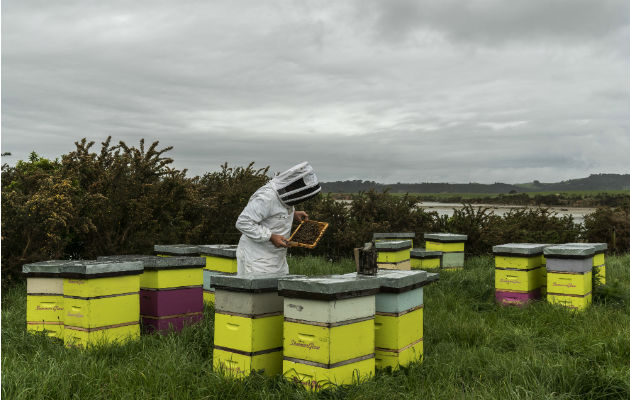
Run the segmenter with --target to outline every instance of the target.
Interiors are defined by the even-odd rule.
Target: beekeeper
[[[245,275],[253,273],[289,273],[286,255],[293,220],[301,221],[309,219],[305,211],[295,211],[294,205],[305,201],[317,195],[321,190],[319,183],[311,165],[307,162],[303,162],[277,175],[269,182],[257,190],[250,198],[248,203],[236,221],[236,227],[242,234],[237,249],[237,275]]]

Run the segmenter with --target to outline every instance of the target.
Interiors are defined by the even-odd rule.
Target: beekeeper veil
[[[317,195],[321,190],[318,180],[312,168],[308,162],[303,162],[275,176],[271,181],[271,185],[277,193],[280,199],[285,205],[290,206],[303,202]]]

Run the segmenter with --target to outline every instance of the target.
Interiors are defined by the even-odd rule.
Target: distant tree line
[[[253,192],[269,180],[268,168],[254,168],[253,163],[245,167],[222,165],[220,171],[193,177],[186,177],[187,171],[172,168],[173,160],[166,155],[172,147],[160,148],[157,141],[147,147],[142,139],[137,147],[121,142],[113,145],[110,137],[97,149],[85,139],[75,143],[76,149],[53,161],[32,153],[28,160],[19,161],[13,166],[2,164],[2,285],[18,279],[22,264],[49,259],[90,259],[102,255],[125,254],[151,254],[154,244],[190,243],[194,244],[237,243],[240,235],[233,224]],[[318,254],[334,259],[351,256],[353,248],[371,239],[373,232],[416,232],[416,246],[422,246],[423,232],[450,232],[468,234],[467,252],[474,254],[490,253],[492,245],[509,242],[559,243],[583,239],[607,242],[613,251],[627,251],[630,243],[629,234],[630,219],[627,207],[603,207],[586,217],[584,225],[576,224],[570,216],[558,216],[545,209],[515,209],[502,216],[495,215],[489,209],[468,204],[449,218],[416,207],[417,199],[407,195],[393,196],[386,192],[372,190],[350,195],[351,202],[340,202],[330,195],[318,196],[303,205],[313,219],[330,222],[330,227],[317,248],[311,251],[292,248],[292,254]]]

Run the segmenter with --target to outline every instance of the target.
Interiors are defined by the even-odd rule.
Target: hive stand
[[[497,302],[502,305],[515,305],[522,306],[533,300],[541,299],[541,289],[543,285],[543,268],[542,264],[543,252],[546,245],[542,244],[520,243],[511,243],[492,247],[495,258],[495,297]]]
[[[595,247],[560,245],[545,247],[544,254],[546,259],[547,277],[547,289],[548,287],[547,300],[553,304],[559,304],[571,309],[578,310],[583,310],[591,303],[592,297],[592,277],[593,259],[596,251]]]
[[[143,263],[144,271],[140,278],[140,313],[143,331],[167,333],[171,330],[180,331],[184,326],[200,321],[203,317],[202,276],[202,269],[206,261],[200,257],[186,257],[172,256],[166,257],[129,255],[131,256],[111,256],[99,257],[98,260],[128,261],[139,261]]]
[[[51,260],[47,261],[28,264],[23,265],[22,271],[26,278],[27,282],[27,293],[26,316],[27,331],[32,332],[43,332],[48,336],[57,338],[63,340],[64,307],[63,290],[63,278],[61,274],[64,270],[72,261],[66,260]]]
[[[375,246],[378,253],[377,260],[378,269],[411,270],[410,255],[410,251],[412,247],[412,240],[398,240],[396,241],[383,241],[375,242]]]
[[[372,376],[375,370],[374,347],[374,327],[375,295],[379,289],[379,281],[377,277],[348,274],[305,278],[283,279],[279,281],[279,292],[284,298],[284,351],[283,372],[286,377],[314,391],[334,385],[350,384],[362,381]]]
[[[215,290],[215,322],[213,368],[233,377],[242,378],[254,371],[260,371],[269,376],[280,374],[282,370],[282,361],[283,299],[278,294],[278,279],[292,277],[294,275],[276,274],[252,274],[247,276],[229,275],[218,275],[213,277],[212,284]]]
[[[67,266],[61,274],[63,278],[64,318],[64,344],[68,346],[86,347],[91,345],[125,341],[136,339],[140,336],[139,319],[139,296],[140,276],[143,272],[143,263],[138,261],[76,261]]]
[[[443,252],[442,257],[442,269],[461,269],[464,267],[465,253],[465,243],[467,239],[467,235],[444,233],[424,233],[425,245],[426,251],[439,251]]]
[[[439,269],[442,265],[442,257],[443,253],[440,251],[428,251],[425,249],[420,248],[416,249],[411,249],[410,255],[411,269],[417,269],[421,270],[432,269]]]

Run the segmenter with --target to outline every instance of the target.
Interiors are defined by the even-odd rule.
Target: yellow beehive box
[[[503,269],[495,268],[495,288],[498,290],[505,290],[517,292],[528,292],[538,288],[541,286],[542,274],[542,267],[538,267],[530,270]]]
[[[436,251],[430,251],[423,249],[414,249],[410,251],[411,265],[411,269],[436,269],[441,267],[442,261],[442,252]]]
[[[50,336],[63,338],[64,308],[64,300],[61,294],[57,295],[41,294],[39,295],[27,294],[27,304],[26,308],[27,322],[27,330],[32,331],[45,331]]]
[[[236,253],[237,245],[232,245],[219,244],[217,245],[203,245],[199,246],[201,256],[207,260],[204,269],[227,273],[237,273],[237,262]]]
[[[518,269],[527,270],[537,268],[541,266],[540,255],[529,257],[507,256],[501,256],[497,255],[495,258],[495,267],[503,269]]]
[[[374,353],[346,363],[342,363],[336,366],[325,366],[314,363],[306,363],[300,360],[290,358],[285,356],[283,363],[283,371],[285,378],[303,386],[309,390],[316,391],[334,386],[355,384],[364,382],[369,379],[374,375],[375,364]]]
[[[140,286],[139,274],[134,275],[128,275],[100,277],[98,276],[86,278],[64,278],[64,296],[68,296],[86,298],[91,298],[95,297],[124,294],[138,292]]]
[[[401,349],[389,349],[375,348],[375,368],[382,369],[389,367],[395,370],[402,366],[407,366],[413,362],[423,362],[423,339],[421,338],[416,341],[408,345]]]
[[[224,347],[244,352],[256,352],[264,350],[282,348],[282,335],[283,317],[281,313],[271,316],[253,318],[226,314],[215,312],[215,332],[214,340],[215,346]]]
[[[410,240],[401,240],[397,241],[384,241],[376,242],[375,245],[377,252],[377,263],[398,263],[409,260],[412,243]]]
[[[602,266],[594,267],[593,270],[594,284],[597,285],[605,285],[606,283],[606,266],[604,265],[600,265]]]
[[[133,294],[117,295],[99,298],[80,298],[64,296],[65,310],[64,324],[68,326],[87,328],[94,328],[101,327],[134,321],[139,321],[140,310],[139,297],[138,292]]]
[[[410,344],[416,342],[423,337],[423,308],[420,306],[409,312],[399,313],[395,314],[391,313],[376,312],[374,324],[375,324],[375,348],[392,349],[394,350],[401,349]]]
[[[215,348],[213,352],[213,370],[221,372],[224,374],[239,378],[245,377],[255,371],[261,372],[269,376],[273,376],[282,373],[282,349],[275,350],[252,355],[242,354],[226,349]]]
[[[68,346],[85,347],[115,343],[121,344],[129,340],[137,340],[140,336],[140,326],[138,321],[120,325],[95,329],[88,329],[70,326],[66,326],[64,330],[64,344]]]
[[[571,309],[578,310],[583,310],[591,304],[592,298],[591,292],[583,296],[577,296],[557,294],[548,293],[547,298],[548,302],[552,304],[556,304],[564,306]]]
[[[429,251],[453,252],[463,252],[465,248],[465,242],[455,243],[448,243],[436,242],[427,240],[425,248]]]
[[[548,296],[551,294],[576,295],[583,296],[592,291],[592,272],[590,271],[583,273],[568,273],[547,271],[547,290]]]
[[[374,353],[374,318],[369,318],[357,322],[333,324],[329,326],[324,326],[284,321],[284,356],[326,364],[332,364]]]
[[[198,267],[197,268],[175,269],[147,270],[141,275],[140,282],[140,288],[158,289],[193,286],[201,286],[203,283],[203,269]]]

